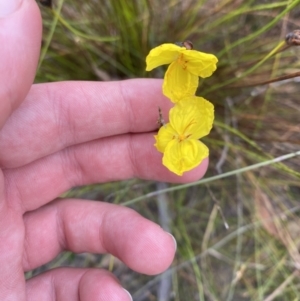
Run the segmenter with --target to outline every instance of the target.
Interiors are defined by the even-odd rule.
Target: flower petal
[[[175,61],[170,64],[165,74],[163,85],[163,94],[169,98],[173,103],[179,102],[182,98],[195,95],[196,91],[198,87],[199,80],[198,76],[192,74],[185,69],[176,61]]]
[[[186,49],[183,47],[181,47],[171,43],[166,43],[152,49],[146,58],[146,71],[150,71],[155,68],[162,65],[169,64],[176,60],[178,56],[181,49]]]
[[[170,141],[174,139],[177,135],[174,129],[171,127],[170,123],[167,123],[167,124],[163,126],[159,129],[158,134],[154,136],[156,140],[156,142],[154,145],[157,149],[158,151],[163,152],[164,152],[167,145]]]
[[[194,50],[181,50],[181,53],[183,53],[187,71],[188,71],[193,74],[198,76],[204,78],[211,76],[214,71],[215,71],[217,67],[216,65],[218,61],[218,59],[213,54],[209,54],[201,52]]]
[[[170,110],[169,115],[170,125],[178,135],[182,137],[186,137],[190,139],[199,139],[204,136],[208,135],[212,127],[214,118],[214,106],[208,101],[202,97],[192,96],[194,97],[188,97],[183,99],[179,102]]]
[[[168,169],[176,174],[182,176],[183,172],[188,171],[194,168],[200,164],[204,158],[207,158],[209,154],[209,151],[206,145],[199,141],[194,139],[186,140],[179,143],[177,140],[172,140],[167,146],[164,153],[163,160],[163,165],[167,167]]]

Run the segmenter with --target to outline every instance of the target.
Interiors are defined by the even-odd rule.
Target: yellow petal
[[[184,59],[187,71],[188,71],[193,74],[198,76],[204,78],[211,76],[214,71],[215,71],[217,67],[216,65],[218,61],[218,59],[213,54],[209,54],[201,52],[194,50],[181,50],[181,54],[182,52],[184,56]]]
[[[163,85],[163,94],[169,98],[173,103],[179,102],[182,98],[195,95],[196,91],[198,87],[199,79],[197,75],[192,74],[182,67],[182,65],[177,61],[175,61],[170,64],[165,74]]]
[[[169,115],[170,125],[174,130],[181,137],[187,137],[190,139],[199,139],[204,136],[208,135],[212,127],[214,118],[214,106],[210,102],[205,99],[201,97],[194,96],[192,97],[188,97],[183,99],[179,102],[170,110]]]
[[[172,140],[167,146],[164,153],[163,160],[163,165],[167,167],[171,171],[180,176],[185,172],[190,170],[194,168],[200,164],[204,158],[207,158],[209,154],[209,150],[203,143],[199,141],[194,139],[195,140],[189,140],[180,142],[180,143],[176,140]]]
[[[180,47],[174,44],[168,43],[166,43],[152,49],[146,58],[146,71],[150,71],[155,68],[162,65],[169,64],[174,61],[178,58],[179,52],[181,49],[185,49],[184,47]]]
[[[163,152],[164,152],[167,145],[171,140],[173,140],[176,135],[176,133],[169,123],[160,128],[157,135],[154,136],[156,140],[156,142],[154,145],[157,149],[158,151]]]

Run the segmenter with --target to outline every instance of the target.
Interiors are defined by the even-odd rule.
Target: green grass
[[[260,85],[263,81],[298,72],[300,65],[300,51],[294,46],[278,52],[283,47],[285,34],[295,29],[300,16],[300,0],[289,1],[187,0],[92,1],[58,0],[52,10],[43,7],[44,29],[43,49],[36,82],[68,80],[110,80],[143,77],[163,77],[163,68],[149,73],[145,73],[145,58],[150,49],[162,43],[192,40],[195,48],[201,51],[213,53],[219,58],[218,69],[213,76],[202,81],[198,94],[207,98],[215,104],[216,119],[212,133],[204,141],[210,148],[210,164],[208,172],[204,179],[192,185],[168,185],[164,192],[167,214],[172,217],[170,227],[177,240],[178,250],[174,264],[167,274],[172,282],[169,300],[269,300],[300,300],[299,279],[297,270],[298,260],[291,242],[299,243],[299,231],[300,159],[294,154],[299,150],[300,140],[299,119],[300,111],[299,96],[300,90],[298,82],[292,78],[267,85]],[[74,189],[65,195],[69,196],[98,199],[130,206],[151,220],[160,222],[161,210],[157,183],[134,180],[96,185]],[[162,276],[148,277],[133,273],[116,261],[112,269],[136,300],[160,300],[157,292],[162,282]],[[52,262],[52,266],[63,264],[110,268],[107,256],[88,255],[84,257],[66,253]],[[287,154],[284,161],[275,164],[274,159]],[[286,241],[283,237],[289,236],[293,239]],[[227,221],[229,229],[224,226]]]

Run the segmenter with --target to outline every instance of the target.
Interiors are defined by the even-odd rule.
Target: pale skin
[[[172,262],[175,252],[173,238],[158,225],[144,218],[136,212],[125,207],[105,203],[75,199],[56,199],[62,193],[75,186],[126,179],[136,177],[149,180],[183,183],[197,180],[203,176],[207,168],[208,160],[204,161],[199,167],[181,177],[172,174],[161,163],[161,155],[154,147],[153,132],[157,126],[158,106],[166,113],[172,104],[161,93],[162,81],[141,79],[115,82],[62,82],[32,85],[36,71],[40,51],[42,24],[39,10],[34,0],[19,0],[16,11],[0,18],[0,168],[0,300],[21,301],[88,301],[115,300],[126,301],[130,299],[116,278],[108,272],[100,269],[62,268],[49,271],[25,282],[23,273],[48,262],[65,249],[74,252],[110,253],[116,256],[132,269],[143,274],[154,275],[165,271]]]

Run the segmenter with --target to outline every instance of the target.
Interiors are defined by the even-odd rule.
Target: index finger
[[[110,136],[131,132],[147,132],[155,130],[158,126],[158,107],[161,107],[165,118],[167,118],[169,109],[172,105],[170,101],[162,95],[162,81],[153,79],[135,79],[130,80],[111,82],[63,82],[33,85],[26,100],[10,118],[0,133],[0,164],[4,167],[17,167],[58,151],[72,145]]]

